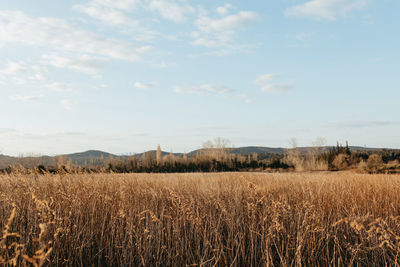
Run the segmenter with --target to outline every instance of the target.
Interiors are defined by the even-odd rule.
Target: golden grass
[[[0,265],[34,266],[51,265],[82,266],[104,265],[123,266],[299,266],[341,266],[352,265],[377,266],[398,265],[400,256],[400,176],[356,174],[352,173],[297,173],[275,174],[249,173],[221,173],[217,174],[116,174],[36,176],[0,176]]]

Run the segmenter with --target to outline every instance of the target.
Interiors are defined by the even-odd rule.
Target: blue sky
[[[290,139],[295,137],[301,146],[311,145],[317,137],[325,138],[327,145],[348,141],[353,145],[400,148],[400,121],[399,114],[400,84],[400,16],[400,2],[396,0],[282,0],[270,1],[106,0],[72,1],[35,0],[2,1],[0,10],[0,153],[13,155],[24,154],[57,154],[96,149],[117,153],[142,152],[160,145],[166,151],[183,152],[201,147],[204,141],[218,137],[228,138],[234,146],[256,145],[288,148]]]

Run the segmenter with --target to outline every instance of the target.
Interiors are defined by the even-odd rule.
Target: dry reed
[[[215,174],[138,174],[55,175],[39,176],[34,175],[0,176],[0,265],[23,266],[63,265],[68,266],[246,266],[343,266],[347,265],[370,266],[398,265],[400,260],[400,176],[356,174],[352,173],[299,173],[277,174],[247,173],[221,173]]]

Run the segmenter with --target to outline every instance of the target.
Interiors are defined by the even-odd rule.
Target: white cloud
[[[189,94],[206,95],[225,95],[234,91],[234,90],[225,86],[218,85],[212,84],[205,84],[198,87],[186,87],[174,86],[172,90],[176,93],[185,93]]]
[[[24,84],[29,81],[41,81],[46,80],[46,75],[47,69],[41,66],[30,64],[26,62],[22,61],[8,61],[3,69],[0,69],[0,74],[3,74],[3,79],[8,79],[18,84]]]
[[[135,47],[130,43],[116,39],[108,38],[103,38],[96,34],[78,28],[61,19],[48,17],[33,18],[20,11],[0,11],[0,40],[3,44],[12,43],[18,43],[32,46],[47,47],[56,50],[60,50],[66,52],[74,52],[82,54],[90,54],[99,55],[110,58],[131,61],[136,61],[140,60],[141,54],[149,50],[142,47]]]
[[[60,101],[60,105],[66,110],[72,110],[74,108],[74,104],[69,100],[68,99],[64,99]]]
[[[153,82],[146,83],[140,82],[135,82],[134,85],[137,88],[144,89],[148,89],[155,86],[157,84]]]
[[[140,8],[145,7],[143,0],[119,0],[115,1],[109,0],[91,0],[90,2],[73,6],[74,9],[83,13],[94,19],[100,21],[105,26],[113,26],[118,28],[121,33],[129,35],[129,38],[136,41],[148,41],[154,39],[159,34],[156,31],[150,30],[143,26],[137,15],[133,13]]]
[[[212,19],[208,17],[201,17],[196,21],[196,25],[201,31],[209,33],[210,32],[221,32],[229,30],[235,30],[240,29],[245,27],[248,23],[256,21],[259,17],[258,13],[247,11],[242,11],[236,14],[227,16],[217,19]]]
[[[109,24],[116,26],[122,25],[125,26],[135,27],[139,26],[139,22],[130,18],[130,17],[123,12],[123,10],[131,10],[135,8],[139,4],[139,0],[123,1],[94,0],[86,4],[80,5],[75,5],[74,9],[85,13],[89,16],[101,21],[104,23]]]
[[[180,5],[176,3],[171,1],[161,0],[152,0],[149,5],[150,10],[157,12],[165,19],[168,20],[178,23],[183,22],[186,20],[186,14],[195,12],[194,8],[188,5]]]
[[[256,84],[264,84],[268,83],[272,80],[280,76],[276,74],[262,74],[264,75],[260,75],[255,81]]]
[[[136,8],[141,2],[141,0],[93,0],[92,2],[98,3],[99,4],[103,6],[117,8],[121,10],[132,10]]]
[[[57,68],[63,68],[91,74],[95,74],[103,67],[105,60],[103,59],[86,55],[79,56],[78,58],[71,58],[59,56],[54,54],[52,55],[44,55],[43,58],[47,63]]]
[[[26,70],[26,64],[22,62],[8,62],[6,67],[2,70],[0,72],[4,74],[13,75],[18,73],[25,72]]]
[[[213,48],[218,47],[225,46],[229,45],[230,42],[233,37],[234,33],[231,31],[227,31],[229,32],[221,33],[219,36],[217,33],[212,35],[208,35],[202,34],[198,32],[193,32],[191,36],[195,39],[191,42],[192,45],[199,46],[203,46],[209,48]]]
[[[293,86],[289,84],[276,83],[272,83],[272,81],[280,77],[276,74],[265,74],[260,76],[253,82],[257,85],[260,86],[260,90],[263,92],[269,92],[278,93],[287,91],[293,88]]]
[[[324,20],[333,21],[340,17],[345,17],[351,12],[355,10],[359,10],[367,6],[370,0],[312,0],[302,4],[293,6],[287,9],[284,13],[288,16],[307,17],[319,20]]]
[[[213,19],[206,15],[199,16],[199,18],[195,21],[195,25],[199,31],[192,32],[192,37],[194,38],[193,45],[204,46],[209,48],[225,46],[229,46],[237,31],[245,28],[249,24],[258,20],[260,16],[257,13],[248,11],[241,11],[239,13],[222,17],[222,18]]]
[[[40,96],[24,95],[12,95],[14,96],[9,96],[9,99],[15,101],[23,102],[32,101],[38,101],[42,99],[43,97],[44,96]]]
[[[226,15],[229,11],[229,10],[234,9],[234,5],[233,7],[232,5],[228,3],[223,6],[217,7],[216,10],[218,14],[222,15]]]
[[[191,54],[190,57],[194,59],[205,56],[223,56],[236,53],[239,53],[252,51],[260,46],[260,44],[241,44],[235,43],[229,40],[228,43],[227,43],[222,46],[222,44],[218,43],[217,42],[215,46],[205,46],[211,49],[203,53],[197,54]]]
[[[261,89],[262,92],[283,92],[288,91],[293,88],[293,86],[288,84],[266,84],[268,85],[263,85]]]
[[[58,82],[54,82],[52,83],[47,85],[47,88],[51,89],[57,92],[65,92],[72,91],[72,89],[70,85],[63,83]]]

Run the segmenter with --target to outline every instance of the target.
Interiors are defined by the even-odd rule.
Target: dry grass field
[[[109,266],[335,266],[397,266],[400,260],[400,175],[372,175],[344,172],[340,173],[296,173],[276,174],[254,173],[168,174],[144,174],[48,175],[42,176],[32,175],[0,176],[0,265],[33,266]]]

